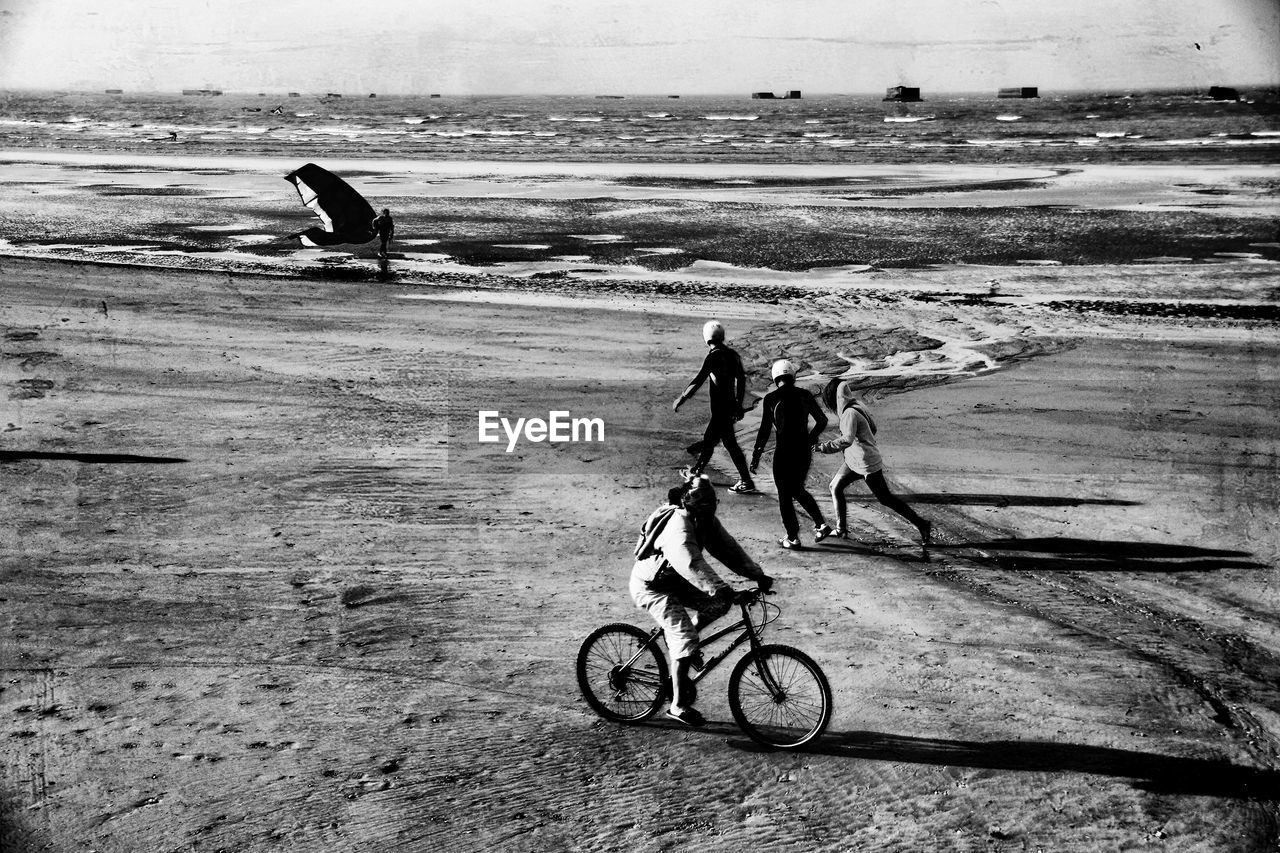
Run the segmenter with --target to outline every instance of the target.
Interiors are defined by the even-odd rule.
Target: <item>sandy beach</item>
[[[1277,471],[1280,352],[1274,167],[1208,167],[760,167],[345,163],[400,216],[397,251],[384,272],[365,249],[305,253],[276,239],[309,218],[280,178],[283,161],[8,152],[0,198],[2,303],[0,457],[4,502],[0,712],[7,720],[0,831],[6,851],[672,850],[1266,850],[1280,837],[1280,603]],[[779,582],[772,639],[806,650],[831,678],[836,711],[826,736],[804,753],[764,752],[733,725],[720,673],[703,685],[704,730],[606,724],[580,699],[572,665],[582,638],[604,622],[646,623],[625,592],[636,529],[672,483],[705,416],[701,397],[674,415],[669,408],[703,358],[699,327],[710,316],[723,319],[760,395],[774,357],[792,358],[809,386],[846,374],[870,395],[893,484],[936,524],[938,544],[925,561],[910,528],[853,488],[852,540],[784,553],[774,493],[723,498],[722,520]],[[480,443],[478,412],[530,418],[560,411],[604,422],[603,442]],[[822,500],[835,459],[824,457],[809,478]],[[736,478],[720,454],[711,469],[720,486]],[[749,447],[759,416],[750,414],[739,431]]]

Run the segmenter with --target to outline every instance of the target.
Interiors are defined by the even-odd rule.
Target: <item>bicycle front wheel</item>
[[[785,645],[765,645],[743,657],[736,665],[730,676],[728,691],[730,709],[738,725],[752,740],[767,746],[784,749],[799,748],[817,739],[827,727],[832,713],[832,694],[826,676],[814,661],[801,651]]]
[[[624,623],[615,623],[596,629],[583,643],[578,654],[576,668],[578,682],[584,697],[593,710],[609,721],[628,723],[641,722],[656,713],[670,692],[668,668],[659,643],[649,641],[651,635],[635,626]]]

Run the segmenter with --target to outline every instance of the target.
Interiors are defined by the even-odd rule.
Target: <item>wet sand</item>
[[[797,293],[746,285],[729,299],[710,284],[586,286],[450,274],[416,286],[5,258],[0,478],[5,499],[0,711],[9,721],[0,806],[5,850],[660,850],[696,844],[705,850],[1268,850],[1277,840],[1280,639],[1277,635],[1277,331],[1270,321],[1060,310],[1054,300],[1187,297],[1201,302],[1266,303],[1270,269],[1249,264],[880,270],[868,284]],[[668,406],[700,363],[699,326],[707,316],[723,316],[763,391],[760,369],[781,350],[819,371],[853,370],[869,379],[891,480],[936,522],[940,543],[926,563],[907,526],[853,493],[854,541],[787,554],[774,545],[780,526],[772,496],[725,496],[722,518],[778,580],[782,616],[769,635],[811,653],[831,678],[837,708],[827,737],[803,754],[762,753],[732,726],[720,673],[704,684],[705,731],[603,723],[579,699],[571,667],[579,642],[599,623],[642,620],[625,593],[634,531],[685,461],[681,449],[702,426],[701,399],[673,414]],[[605,420],[604,443],[493,445],[475,441],[478,409],[538,417],[555,408]],[[815,491],[834,465],[829,456],[814,466]],[[715,480],[733,479],[718,455]]]
[[[1263,266],[1280,263],[1275,217],[1278,174],[1275,167],[1240,164],[1213,166],[1047,166],[818,164],[779,166],[713,164],[424,162],[338,159],[322,162],[343,174],[378,207],[390,206],[397,220],[391,275],[403,283],[419,284],[445,272],[469,276],[562,277],[577,283],[612,279],[711,280],[723,285],[763,279],[796,287],[861,285],[867,271],[965,265],[1207,264],[1246,259]],[[339,247],[335,251],[300,250],[297,242],[279,239],[319,222],[281,177],[300,163],[288,158],[200,158],[69,152],[4,151],[0,196],[0,254],[138,263],[186,268],[290,272],[364,281],[379,276],[373,245]]]

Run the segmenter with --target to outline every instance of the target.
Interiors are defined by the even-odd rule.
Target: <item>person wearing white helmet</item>
[[[839,419],[841,437],[814,446],[817,453],[842,453],[842,464],[829,483],[837,525],[833,535],[847,539],[847,505],[844,490],[856,480],[863,479],[879,502],[913,524],[919,531],[926,554],[931,542],[932,524],[918,515],[906,502],[892,492],[884,478],[882,457],[876,443],[876,424],[857,396],[853,383],[833,378],[823,391],[823,400]]]
[[[745,412],[743,405],[746,389],[745,371],[739,354],[725,344],[725,328],[718,320],[711,320],[703,325],[703,336],[708,350],[700,370],[673,405],[673,411],[678,411],[681,405],[696,393],[705,381],[710,380],[709,395],[711,414],[702,439],[687,448],[696,461],[683,472],[688,476],[700,475],[710,460],[718,443],[724,445],[739,474],[740,480],[729,489],[738,493],[757,493],[747,465],[746,458],[737,441],[735,426]]]
[[[776,388],[763,398],[762,419],[757,435],[750,470],[755,472],[771,434],[776,431],[773,465],[774,480],[778,495],[779,507],[786,534],[779,542],[785,549],[798,550],[802,547],[799,538],[799,521],[793,503],[798,502],[814,522],[814,540],[819,543],[833,532],[825,522],[819,505],[805,485],[811,462],[811,449],[829,422],[811,393],[795,385],[796,369],[790,361],[783,359],[774,362],[770,372]]]

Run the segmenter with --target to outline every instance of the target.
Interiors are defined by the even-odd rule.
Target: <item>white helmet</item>
[[[775,383],[780,377],[789,376],[794,379],[796,372],[794,365],[788,360],[781,359],[774,362],[771,368],[771,378]]]
[[[725,330],[723,325],[717,320],[710,320],[704,324],[703,329],[704,342],[708,344],[715,342],[722,342],[725,338]]]

